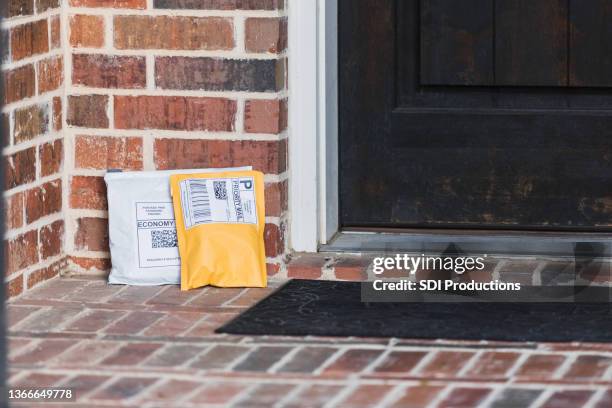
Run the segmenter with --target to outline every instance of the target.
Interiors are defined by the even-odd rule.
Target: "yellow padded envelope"
[[[183,174],[172,175],[170,181],[176,224],[179,251],[181,262],[181,291],[209,285],[221,287],[266,287],[267,283],[264,242],[265,210],[263,173],[255,171],[232,171],[219,173]]]

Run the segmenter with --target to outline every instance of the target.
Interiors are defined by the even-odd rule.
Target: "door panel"
[[[570,73],[570,86],[576,86],[607,87],[612,86],[612,32],[612,0],[570,0],[570,7],[571,12],[570,21]]]
[[[497,85],[528,86],[567,86],[568,36],[568,17],[567,0],[495,0],[495,76]],[[469,11],[480,13],[475,7]]]
[[[570,53],[568,0],[463,0],[420,0],[421,16],[420,26],[421,36],[421,85],[491,85],[514,86],[568,86],[568,57]]]
[[[490,85],[494,82],[493,71],[493,0],[466,0],[459,2],[452,0],[431,0],[422,2],[421,15],[421,83],[431,85]],[[481,13],[472,13],[473,8],[483,9]]]
[[[507,0],[340,0],[339,39],[340,61],[340,212],[342,226],[489,228],[573,230],[609,229],[612,225],[612,88],[612,69],[606,69],[611,54],[592,56],[607,49],[608,20],[598,18],[606,13],[612,0]]]

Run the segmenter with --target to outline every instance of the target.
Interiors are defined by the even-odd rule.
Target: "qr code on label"
[[[177,236],[176,231],[172,230],[151,230],[152,242],[152,248],[168,248],[177,247]]]
[[[227,194],[226,185],[225,181],[213,181],[213,186],[214,190],[215,198],[219,200],[226,200],[227,198]]]

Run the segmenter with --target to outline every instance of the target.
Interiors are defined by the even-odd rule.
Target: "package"
[[[180,283],[180,260],[177,246],[176,229],[170,191],[170,174],[196,172],[197,173],[236,170],[250,170],[251,166],[231,169],[213,169],[131,172],[108,172],[105,176],[107,187],[110,249],[112,266],[108,281],[112,284],[151,285],[176,284]]]
[[[186,290],[208,285],[223,287],[265,287],[267,283],[264,242],[265,212],[263,173],[253,171],[234,171],[214,174],[210,173],[171,175],[170,181],[176,222],[179,252],[181,257],[181,289]]]

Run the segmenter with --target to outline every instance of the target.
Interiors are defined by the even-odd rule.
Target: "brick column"
[[[63,63],[60,29],[61,25],[59,0],[9,0],[4,2],[4,18],[1,33],[2,47],[5,51],[2,63],[4,87],[2,118],[3,134],[3,151],[5,170],[5,187],[4,200],[6,218],[4,243],[7,290],[9,297],[15,296],[32,287],[41,281],[54,276],[64,267],[64,256],[63,247],[64,231],[62,189],[63,154],[62,119]]]

